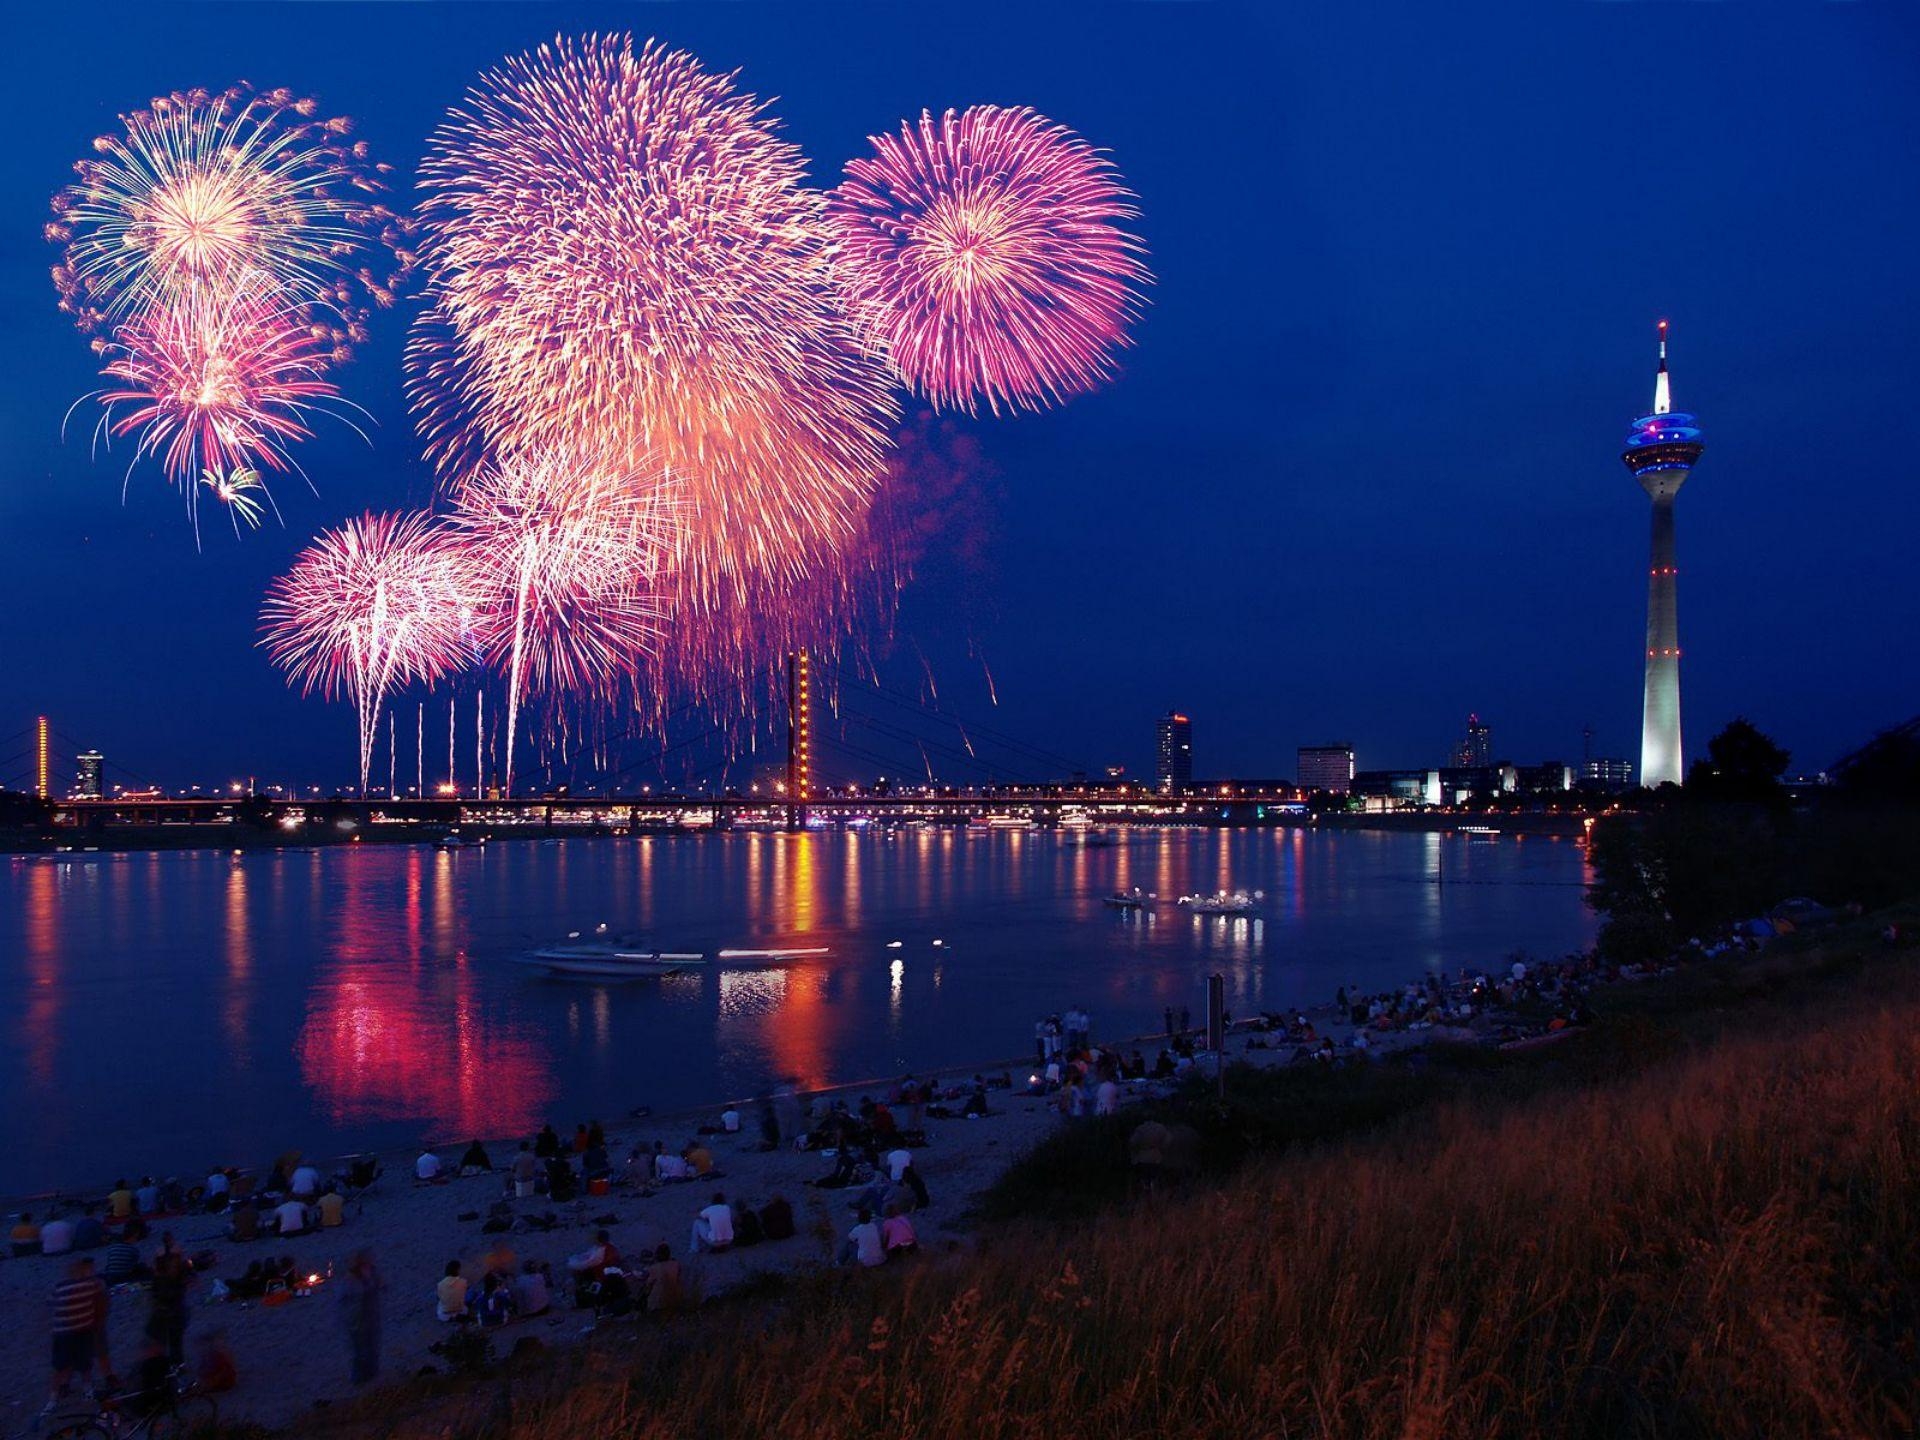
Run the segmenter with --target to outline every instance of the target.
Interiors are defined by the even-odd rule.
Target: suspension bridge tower
[[[806,822],[806,808],[812,793],[813,736],[810,661],[808,652],[801,650],[790,653],[788,660],[788,725],[786,783],[788,829],[802,829]]]

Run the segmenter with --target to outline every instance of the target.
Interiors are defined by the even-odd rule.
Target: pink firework
[[[457,544],[474,643],[485,660],[506,670],[508,694],[506,790],[511,793],[520,706],[526,696],[608,698],[633,675],[659,636],[660,613],[649,590],[662,547],[660,517],[655,487],[641,485],[618,468],[552,455],[482,469],[456,491],[448,522]]]
[[[1040,409],[1107,381],[1152,277],[1144,263],[1145,244],[1123,225],[1139,215],[1113,166],[1081,137],[1029,109],[977,106],[903,124],[899,134],[872,137],[873,156],[852,161],[829,203],[852,307],[872,346],[886,357],[902,381],[939,408]]]
[[[887,372],[868,352],[845,310],[821,194],[807,186],[804,161],[755,99],[687,54],[615,36],[556,41],[485,74],[434,137],[422,169],[425,268],[433,307],[408,348],[409,388],[436,467],[455,488],[488,455],[507,465],[562,451],[592,453],[656,477],[673,505],[659,585],[675,607],[667,648],[724,687],[736,655],[731,638],[754,627],[749,598],[798,595],[839,566],[864,525],[896,411]]]
[[[272,582],[262,609],[263,644],[272,660],[303,693],[352,699],[358,711],[360,786],[365,795],[381,703],[393,689],[414,683],[431,683],[459,666],[463,655],[461,571],[447,533],[424,514],[368,514],[323,534],[297,557],[288,573]]]
[[[137,436],[134,462],[156,455],[169,480],[184,490],[194,511],[198,474],[243,469],[294,470],[286,448],[310,435],[308,420],[314,409],[338,398],[338,390],[325,376],[331,343],[270,285],[261,281],[232,290],[196,285],[172,302],[138,312],[100,344],[110,388],[96,393],[105,410],[101,423],[111,437]]]

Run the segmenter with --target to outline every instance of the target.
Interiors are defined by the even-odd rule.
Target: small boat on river
[[[1226,915],[1245,915],[1256,911],[1264,892],[1239,890],[1231,892],[1223,890],[1211,895],[1189,895],[1179,897],[1177,904],[1195,914]]]
[[[828,947],[788,947],[790,948],[758,949],[729,948],[720,950],[717,957],[723,966],[732,969],[778,967],[799,959],[823,956],[829,953]]]
[[[509,958],[515,963],[539,969],[555,976],[600,979],[625,979],[659,977],[676,974],[706,963],[704,953],[651,951],[630,943],[614,941],[593,941],[570,943],[546,946]]]

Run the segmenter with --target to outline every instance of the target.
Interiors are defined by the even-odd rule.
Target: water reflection
[[[1164,1008],[1203,1010],[1205,975],[1226,973],[1234,1013],[1324,1001],[1340,983],[1399,984],[1429,963],[1495,965],[1516,948],[1557,955],[1591,936],[1579,847],[1365,833],[1164,831],[1126,833],[1114,847],[1068,845],[1059,837],[941,829],[882,833],[726,834],[515,844],[456,854],[381,846],[273,856],[144,856],[90,865],[19,861],[0,870],[0,1003],[13,1018],[0,1057],[0,1090],[29,1102],[0,1109],[0,1143],[24,1189],[98,1180],[97,1168],[177,1168],[184,1150],[245,1161],[287,1146],[397,1144],[523,1129],[552,1111],[563,1120],[742,1095],[782,1074],[809,1085],[971,1061],[1025,1047],[1034,1016],[1088,1003],[1103,1034],[1157,1032]],[[732,970],[714,960],[703,975],[609,987],[536,980],[510,959],[530,946],[602,920],[677,950],[825,945],[830,953],[783,968]],[[1254,917],[1197,917],[1172,905],[1182,892],[1262,888],[1268,898]],[[1139,885],[1162,901],[1140,914],[1103,906],[1106,894]],[[1432,884],[1442,854],[1449,883]]]
[[[48,863],[16,864],[15,871],[25,868],[25,976],[27,988],[21,1012],[21,1042],[30,1078],[39,1086],[50,1086],[54,1080],[62,1002],[58,948],[58,899],[55,892],[66,867]]]
[[[537,1125],[556,1090],[551,1057],[528,1030],[488,1014],[477,969],[461,944],[457,925],[428,939],[421,906],[422,856],[416,850],[405,860],[397,916],[374,876],[354,876],[338,889],[338,924],[308,999],[307,1014],[294,1049],[301,1073],[325,1114],[337,1127],[402,1119],[418,1122],[430,1136],[453,1141],[470,1135],[525,1132]],[[384,858],[356,853],[340,856],[337,863],[355,870]],[[611,1039],[603,1016],[595,1017],[601,1045]],[[451,871],[439,870],[440,883],[451,884]]]

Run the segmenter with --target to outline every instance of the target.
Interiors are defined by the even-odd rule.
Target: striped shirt
[[[92,1330],[95,1326],[102,1299],[104,1287],[98,1277],[90,1276],[68,1279],[57,1285],[52,1292],[53,1326],[55,1333],[78,1333]]]

